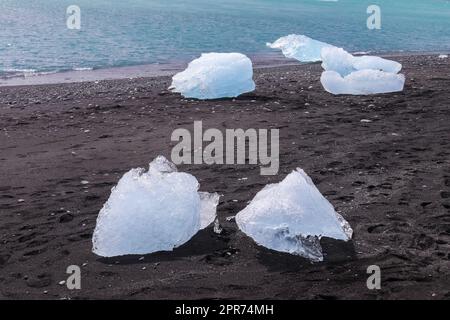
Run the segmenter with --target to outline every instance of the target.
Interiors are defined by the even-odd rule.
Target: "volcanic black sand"
[[[233,100],[199,101],[188,100],[166,90],[170,83],[169,77],[106,81],[86,83],[0,88],[0,299],[101,299],[112,298],[137,299],[198,298],[255,299],[386,299],[409,298],[450,299],[450,61],[436,56],[398,56],[408,80],[403,93],[369,96],[334,96],[323,91],[319,81],[321,70],[320,64],[257,69],[255,73],[256,91]],[[211,227],[200,232],[188,243],[172,252],[104,259],[91,253],[91,238],[98,213],[109,196],[110,190],[124,173],[134,167],[146,167],[152,159],[161,154],[169,158],[174,142],[169,141],[172,131],[177,128],[192,129],[194,120],[203,120],[203,128],[253,128],[280,128],[280,175],[269,177],[260,176],[259,166],[184,165],[178,168],[196,176],[201,184],[201,190],[223,194],[217,211],[224,231],[218,236]],[[261,248],[237,229],[234,221],[226,221],[226,217],[236,215],[266,183],[280,181],[296,167],[301,167],[309,174],[321,192],[349,222],[354,230],[354,241],[346,243],[323,239],[325,262],[312,264],[301,258]],[[70,291],[60,282],[67,279],[66,268],[70,265],[80,265],[82,272],[82,289]],[[367,268],[371,265],[381,266],[382,290],[372,291],[366,288]]]

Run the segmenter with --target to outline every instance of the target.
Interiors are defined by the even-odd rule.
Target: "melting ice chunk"
[[[326,72],[322,72],[321,82],[325,90],[333,94],[345,94],[360,95],[384,93],[402,91],[404,87],[405,77],[401,74],[396,74],[401,71],[402,66],[400,63],[379,57],[373,56],[366,56],[356,57],[341,48],[324,48],[321,53],[322,59],[322,66]]]
[[[201,57],[190,62],[186,70],[175,75],[172,79],[172,83],[168,90],[180,93],[186,98],[209,99],[227,98],[236,97],[244,93],[253,91],[255,88],[255,84],[253,80],[253,69],[251,60],[245,55],[238,53],[208,53],[200,55]]]
[[[336,239],[347,241],[351,239],[353,231],[347,221],[335,211],[332,205],[322,195],[311,180],[303,170],[298,169],[290,174],[280,183],[268,185],[259,192],[247,207],[236,215],[236,222],[241,230],[256,241],[260,245],[275,250],[305,257],[313,261],[323,261],[322,249],[319,242],[320,238],[325,236]]]
[[[355,71],[364,70],[377,70],[392,73],[399,73],[403,66],[398,62],[375,56],[362,56],[356,57],[341,48],[333,47],[327,47],[322,50],[321,55],[323,69],[327,71],[336,71],[342,76],[346,76]]]
[[[332,71],[326,71],[322,73],[320,81],[325,90],[336,95],[341,94],[362,95],[386,93],[402,91],[404,87],[405,79],[403,74],[390,73],[376,70],[362,70],[353,72],[343,78],[338,72]]]
[[[198,193],[199,184],[195,177],[187,173],[177,172],[176,166],[160,155],[150,165],[148,172],[141,168],[131,170],[124,175],[113,189],[109,198],[99,214],[93,237],[93,252],[100,256],[108,257],[132,254],[146,254],[158,251],[169,251],[185,243],[190,239],[201,229],[205,228],[215,220],[219,194]]]
[[[334,47],[328,44],[308,37],[304,35],[291,34],[287,36],[282,37],[272,43],[267,43],[267,46],[274,49],[280,49],[284,55],[288,58],[292,58],[302,62],[312,62],[321,61],[321,49],[328,47]]]

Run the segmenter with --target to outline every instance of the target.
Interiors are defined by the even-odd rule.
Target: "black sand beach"
[[[0,299],[217,299],[450,299],[450,60],[425,55],[395,57],[403,65],[407,80],[403,93],[368,96],[334,96],[325,92],[319,81],[321,70],[320,64],[263,68],[255,70],[256,91],[238,98],[212,101],[193,101],[169,92],[170,77],[144,78],[80,83],[0,88]],[[217,209],[224,231],[219,236],[208,227],[175,252],[104,259],[91,254],[91,238],[98,212],[109,197],[110,190],[124,173],[134,167],[146,167],[152,159],[161,154],[169,158],[173,144],[170,140],[171,132],[178,127],[192,130],[193,120],[203,120],[204,128],[280,128],[280,174],[272,177],[263,177],[256,165],[226,166],[191,165],[178,168],[197,176],[202,190],[224,194]],[[225,219],[238,213],[266,183],[280,181],[296,167],[301,167],[309,174],[319,189],[354,228],[354,240],[347,244],[324,239],[325,262],[312,264],[301,258],[271,251],[260,247],[238,230],[234,222]],[[80,265],[82,270],[82,290],[71,290],[59,282],[67,279],[66,268],[70,265]],[[366,287],[366,268],[371,265],[380,265],[382,272],[382,288],[373,292]]]

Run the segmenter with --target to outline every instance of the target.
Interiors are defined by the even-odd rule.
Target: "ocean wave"
[[[33,74],[37,72],[38,71],[34,69],[30,69],[12,68],[6,68],[0,71],[3,73],[8,74]]]
[[[5,78],[22,77],[27,77],[34,76],[37,74],[37,70],[33,69],[17,68],[7,68],[3,69],[0,69],[0,74],[1,78]]]
[[[71,68],[66,68],[54,70],[37,71],[39,70],[28,68],[30,69],[24,68],[10,68],[0,69],[0,78],[4,79],[8,79],[12,78],[21,77],[25,78],[39,76],[59,73],[71,71],[81,72],[86,71],[91,71],[95,69],[92,67],[75,67]]]
[[[90,67],[73,67],[72,70],[75,71],[91,71],[95,69],[91,67]]]

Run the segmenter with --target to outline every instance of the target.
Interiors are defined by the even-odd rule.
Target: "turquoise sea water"
[[[350,51],[395,52],[402,51],[427,51],[450,52],[450,0],[349,0],[329,1],[307,0],[97,0],[0,0],[0,72],[2,76],[26,72],[51,72],[81,68],[100,68],[190,60],[203,52],[219,51],[224,52],[234,51],[256,55],[272,52],[264,45],[282,36],[293,33],[304,34],[316,39],[344,47]],[[380,5],[382,12],[382,30],[367,30],[367,7],[372,4]],[[66,27],[66,7],[74,4],[81,8],[81,30],[71,30]]]

